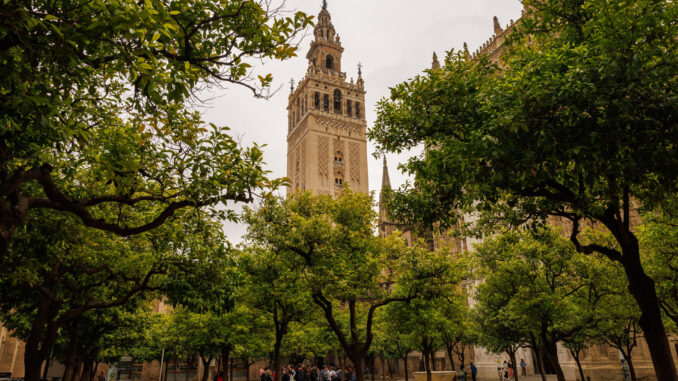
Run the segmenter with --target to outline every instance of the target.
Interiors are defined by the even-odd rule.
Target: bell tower
[[[355,83],[352,78],[348,81],[346,73],[342,72],[342,56],[344,49],[331,21],[331,17],[325,0],[314,31],[314,39],[307,54],[308,70],[295,88],[293,80],[288,105],[288,131],[287,176],[290,181],[288,194],[298,190],[309,190],[317,194],[326,194],[337,196],[346,183],[355,192],[369,192],[367,170],[367,152],[364,84],[361,65],[358,63],[358,76]]]

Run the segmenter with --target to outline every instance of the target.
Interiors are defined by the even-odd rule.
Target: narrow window
[[[336,89],[334,92],[334,112],[337,113],[341,114],[342,112],[341,108],[342,102],[342,95],[340,90]]]
[[[320,109],[320,95],[317,91],[316,93],[315,91],[314,102],[315,109]]]
[[[323,101],[324,111],[329,112],[329,105],[330,101],[329,100],[329,96],[328,94],[324,94]]]
[[[350,101],[348,101],[346,105],[347,105],[347,114],[350,118],[352,115],[352,102]]]
[[[326,68],[329,69],[333,69],[334,65],[333,64],[333,57],[331,55],[327,55],[326,60]]]
[[[361,116],[360,103],[358,102],[356,102],[355,107],[355,113],[357,118],[360,118]]]

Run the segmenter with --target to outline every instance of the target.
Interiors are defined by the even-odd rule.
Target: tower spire
[[[322,9],[325,10],[327,9],[327,0],[323,0],[323,2]]]
[[[384,154],[383,161],[383,167],[382,186],[382,190],[387,189],[391,189],[390,176],[389,176],[387,160],[385,155]]]
[[[436,53],[434,50],[433,54],[432,69],[435,70],[439,70],[441,67]]]

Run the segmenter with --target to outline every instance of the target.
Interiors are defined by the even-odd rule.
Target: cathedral
[[[288,131],[287,176],[290,181],[289,193],[298,190],[336,196],[346,184],[354,191],[368,193],[367,153],[364,82],[359,64],[357,81],[348,81],[346,73],[342,71],[342,54],[344,50],[339,37],[333,26],[326,2],[324,2],[314,30],[314,37],[307,55],[308,67],[305,77],[300,80],[296,88],[292,85],[288,106]]]

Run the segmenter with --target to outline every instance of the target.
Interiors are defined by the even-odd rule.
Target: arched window
[[[315,91],[314,102],[315,109],[320,109],[320,95],[317,91],[316,93]]]
[[[337,164],[338,163],[343,163],[343,154],[340,150],[336,151],[334,158],[335,164],[336,166]]]
[[[326,68],[329,69],[333,69],[334,67],[333,57],[331,55],[327,55],[326,60]]]
[[[342,102],[342,95],[341,90],[337,89],[335,90],[334,91],[334,112],[337,113],[341,114],[342,112],[342,106],[341,108]]]
[[[350,118],[352,115],[352,103],[353,102],[349,101],[347,103],[347,114]]]
[[[361,116],[360,104],[361,103],[357,102],[355,104],[355,114],[357,118],[360,118]]]
[[[329,96],[328,94],[324,94],[323,101],[324,111],[329,112]]]

